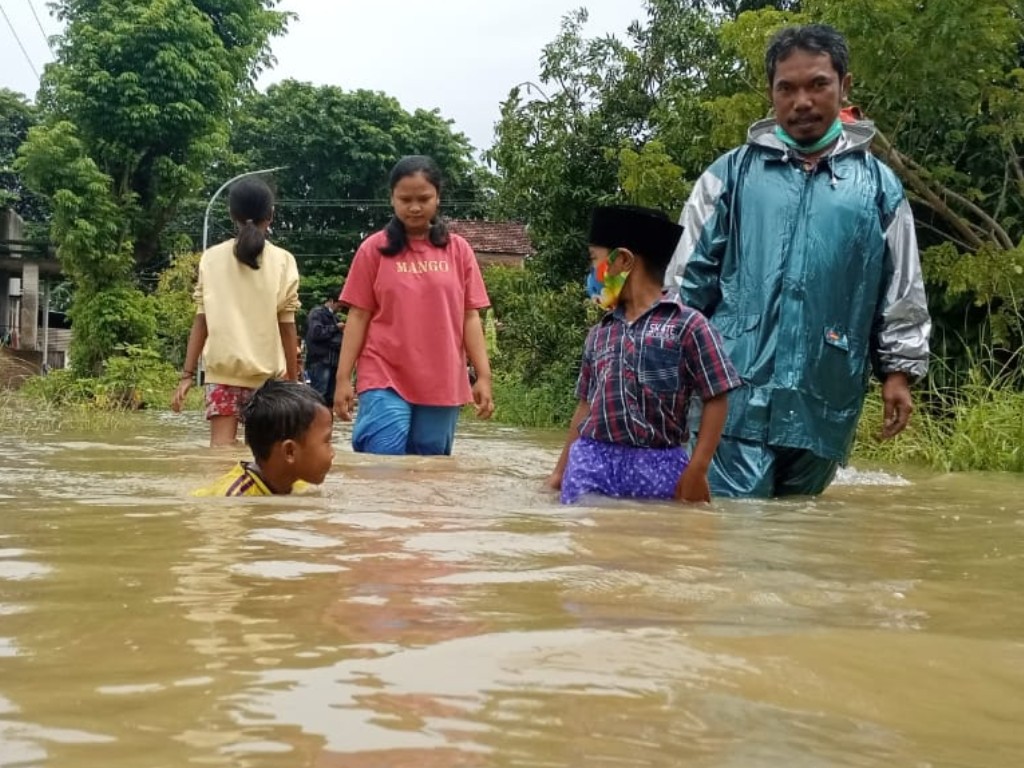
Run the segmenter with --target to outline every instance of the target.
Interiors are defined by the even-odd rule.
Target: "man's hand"
[[[913,406],[907,374],[902,373],[890,373],[883,384],[882,393],[884,405],[884,414],[882,430],[882,439],[891,439],[904,430],[908,423]]]
[[[687,503],[707,503],[711,501],[711,495],[706,470],[702,470],[691,463],[683,472],[677,484],[675,491],[675,499]]]

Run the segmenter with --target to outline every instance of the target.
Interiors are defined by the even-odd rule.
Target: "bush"
[[[587,300],[582,284],[570,284],[558,289],[547,288],[539,277],[527,270],[493,266],[485,271],[484,275],[495,316],[495,352],[492,366],[495,371],[496,418],[505,422],[526,426],[550,426],[567,424],[575,407],[574,390],[587,329],[600,317],[600,310]]]
[[[157,324],[152,300],[136,288],[125,285],[116,285],[91,293],[79,288],[74,297],[70,313],[73,327],[70,353],[73,367],[81,376],[94,376],[99,374],[107,357],[125,345],[136,345],[142,347],[153,347]]]
[[[174,257],[170,266],[160,274],[157,287],[152,296],[157,320],[156,344],[163,357],[173,365],[180,366],[184,360],[188,338],[196,313],[193,293],[197,279],[200,253],[183,253]]]
[[[83,405],[93,402],[95,391],[95,379],[80,376],[70,368],[61,370],[54,370],[45,375],[32,377],[26,380],[19,393],[27,398],[42,401],[52,406],[61,407]]]
[[[85,377],[72,370],[58,370],[27,380],[19,393],[25,397],[41,401],[52,407],[62,408],[86,406],[107,410],[134,410],[153,407],[167,407],[177,383],[177,375],[174,367],[157,352],[149,349],[129,345],[119,349],[120,354],[105,362],[101,376]]]

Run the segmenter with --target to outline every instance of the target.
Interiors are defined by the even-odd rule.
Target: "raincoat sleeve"
[[[912,381],[919,379],[927,373],[929,360],[929,339],[931,320],[928,311],[912,210],[898,181],[893,177],[882,183],[886,189],[883,204],[883,223],[887,222],[885,230],[885,262],[888,276],[875,321],[875,330],[872,341],[872,362],[875,373],[882,381],[890,373],[899,372],[907,374]],[[886,216],[886,208],[891,208],[891,212]],[[893,201],[887,206],[885,201]]]
[[[719,282],[721,271],[721,261],[728,243],[730,223],[729,206],[729,178],[735,161],[734,152],[720,158],[699,177],[682,211],[679,221],[684,230],[666,273],[666,288],[678,288],[685,304],[711,317],[720,298]]]

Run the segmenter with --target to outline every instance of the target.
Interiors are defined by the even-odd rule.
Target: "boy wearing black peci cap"
[[[691,502],[710,501],[707,473],[726,415],[726,393],[742,383],[724,352],[718,334],[701,314],[681,304],[677,293],[662,291],[664,275],[683,229],[657,210],[617,205],[594,210],[589,239],[592,268],[587,280],[588,294],[609,312],[588,333],[576,390],[579,401],[564,449],[547,484],[561,491],[561,503],[572,503],[588,492],[615,497],[669,499]],[[688,455],[687,405],[694,391],[705,402],[693,456]]]

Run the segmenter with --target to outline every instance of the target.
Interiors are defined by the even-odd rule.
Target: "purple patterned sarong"
[[[683,447],[665,448],[645,448],[601,442],[579,437],[571,446],[561,486],[561,503],[566,504],[575,503],[582,495],[591,493],[614,497],[658,499],[670,499],[674,497],[676,486],[689,461],[688,455]]]

